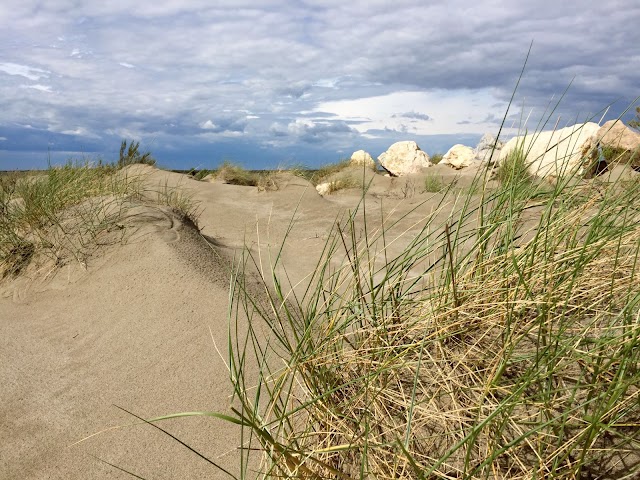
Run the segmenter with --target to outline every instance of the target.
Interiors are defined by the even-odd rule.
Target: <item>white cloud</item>
[[[123,67],[131,69],[135,68],[135,66],[129,63],[123,62],[119,62],[119,65]]]
[[[101,138],[100,136],[82,127],[77,127],[74,129],[61,131],[60,133],[62,133],[68,135],[81,136],[81,137],[97,139]]]
[[[19,87],[24,88],[33,89],[44,92],[51,93],[52,91],[52,87],[47,85],[35,84],[31,85],[22,85]]]
[[[31,67],[24,65],[12,63],[0,63],[0,71],[12,75],[22,76],[30,80],[35,81],[39,80],[41,78],[48,78],[50,73],[49,71],[45,70],[39,68]]]
[[[407,112],[420,111],[429,112],[430,120],[419,120],[412,123],[412,132],[421,135],[430,135],[460,133],[475,133],[479,131],[496,129],[494,125],[483,123],[482,119],[487,118],[489,114],[502,114],[507,107],[486,90],[473,92],[450,92],[439,90],[431,91],[404,91],[359,99],[324,102],[317,105],[316,111],[334,113],[338,119],[346,121],[355,121],[353,128],[362,133],[372,130],[407,130],[407,124],[411,119],[397,112]],[[463,125],[456,124],[463,115],[470,115],[475,122]]]

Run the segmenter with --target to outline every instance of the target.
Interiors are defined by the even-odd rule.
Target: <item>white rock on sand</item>
[[[447,165],[455,169],[460,169],[471,166],[476,157],[474,149],[470,147],[461,144],[457,144],[452,147],[449,150],[443,157],[439,164],[443,165]]]
[[[356,166],[364,166],[372,168],[375,168],[376,164],[375,161],[369,153],[363,150],[359,150],[352,153],[350,160],[350,164]]]
[[[598,124],[591,122],[578,124],[553,131],[536,132],[525,136],[515,137],[508,141],[501,150],[498,165],[502,164],[512,152],[519,148],[524,151],[530,174],[543,178],[550,177],[558,177],[576,173],[580,175],[586,174],[585,167],[594,161],[594,155],[598,155],[593,140],[600,128]]]
[[[393,176],[400,176],[419,173],[424,169],[432,166],[428,154],[421,150],[415,141],[402,141],[392,144],[387,151],[381,154],[378,158],[380,165]]]
[[[495,136],[489,133],[485,133],[474,150],[476,160],[482,162],[495,163],[498,161],[500,154],[500,150],[504,147],[504,142],[497,140]]]

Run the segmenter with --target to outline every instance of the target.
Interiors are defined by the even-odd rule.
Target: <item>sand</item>
[[[229,477],[150,425],[139,424],[118,406],[146,418],[184,411],[212,411],[229,413],[231,385],[224,359],[227,355],[229,264],[245,246],[268,261],[268,252],[278,249],[294,217],[295,221],[282,255],[294,288],[302,290],[336,218],[356,206],[361,196],[355,188],[322,198],[306,181],[284,173],[279,179],[280,190],[260,193],[257,188],[196,181],[186,176],[141,166],[131,169],[129,174],[142,174],[151,191],[159,185],[178,186],[190,192],[202,208],[199,224],[202,236],[167,208],[144,206],[135,209],[127,220],[128,241],[99,248],[86,267],[73,262],[54,271],[34,271],[0,285],[0,475],[1,479],[55,479],[132,478],[98,458],[149,479]],[[389,248],[398,252],[418,231],[442,198],[439,194],[418,192],[425,178],[395,179],[377,176],[367,199],[367,216],[378,221],[394,210],[397,217],[411,212],[395,229],[404,236]],[[233,474],[238,473],[239,428],[215,418],[200,417],[163,421],[161,426]],[[449,181],[459,174],[445,167],[434,167],[433,171]],[[462,173],[461,185],[468,184],[475,171]],[[407,181],[419,187],[408,192]]]

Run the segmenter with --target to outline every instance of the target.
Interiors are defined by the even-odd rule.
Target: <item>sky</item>
[[[213,168],[226,160],[254,169],[302,165],[313,167],[349,157],[354,150],[365,149],[375,158],[396,141],[415,140],[428,154],[443,153],[456,142],[474,147],[483,133],[497,134],[503,120],[502,139],[526,130],[559,127],[588,120],[630,119],[640,93],[640,3],[636,0],[579,1],[537,0],[526,1],[460,0],[433,2],[422,0],[326,0],[322,1],[232,0],[114,0],[106,2],[78,0],[2,0],[0,7],[0,170],[40,168],[70,160],[116,160],[122,139],[139,141],[166,168]],[[518,89],[514,91],[530,47],[530,53]]]

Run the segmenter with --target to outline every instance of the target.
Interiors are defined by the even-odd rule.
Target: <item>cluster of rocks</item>
[[[403,141],[395,143],[378,157],[378,163],[391,176],[402,176],[420,173],[424,169],[433,165],[429,156],[426,152],[422,151],[415,141]],[[485,134],[475,149],[459,144],[453,146],[443,157],[440,163],[456,169],[461,169],[476,164],[493,161],[498,157],[499,151],[503,144],[490,134]],[[369,153],[363,150],[358,150],[352,154],[350,161],[352,165],[364,166],[375,168],[376,162]]]
[[[619,121],[610,121],[601,126],[591,122],[575,125],[554,131],[538,132],[529,135],[515,137],[504,143],[491,134],[485,134],[475,148],[459,144],[452,146],[439,163],[457,170],[487,164],[498,166],[516,149],[521,149],[531,174],[541,177],[558,176],[572,171],[587,176],[592,174],[594,168],[601,169],[602,165],[598,166],[598,156],[602,157],[602,148],[608,147],[620,152],[630,153],[628,161],[634,169],[640,169],[640,133],[636,133]],[[391,177],[415,174],[433,165],[429,156],[413,141],[402,141],[393,144],[377,158],[379,164]],[[357,150],[351,157],[351,164],[376,168],[376,162],[370,154],[363,150]]]

